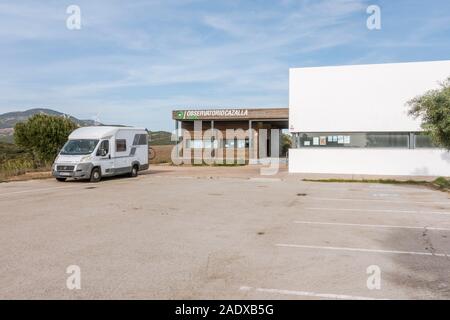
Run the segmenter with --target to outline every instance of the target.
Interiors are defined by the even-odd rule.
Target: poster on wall
[[[325,136],[321,136],[320,139],[320,145],[322,146],[326,146],[327,144],[327,137]]]
[[[350,144],[351,142],[351,137],[349,136],[344,136],[344,144]]]
[[[344,144],[344,136],[338,136],[338,144]]]
[[[319,137],[313,137],[313,145],[315,146],[319,145]]]

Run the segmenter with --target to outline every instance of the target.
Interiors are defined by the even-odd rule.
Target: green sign
[[[176,119],[182,119],[195,120],[204,118],[208,119],[209,118],[246,118],[248,115],[248,109],[218,109],[214,110],[194,110],[176,111]]]

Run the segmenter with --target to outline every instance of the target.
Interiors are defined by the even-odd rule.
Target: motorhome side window
[[[124,139],[117,139],[116,142],[116,152],[122,152],[126,151],[126,140]]]
[[[106,156],[109,152],[109,141],[107,140],[103,140],[105,141],[102,141],[99,147],[97,152],[97,156]]]
[[[147,139],[147,134],[136,134],[134,138],[133,145],[146,145],[148,144]]]

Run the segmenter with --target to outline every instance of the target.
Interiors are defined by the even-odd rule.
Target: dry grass
[[[20,168],[13,168],[6,170],[4,168],[0,168],[0,182],[16,181],[20,181],[33,179],[37,179],[50,178],[51,176],[50,167],[45,166],[40,168],[34,168],[25,166]]]
[[[53,177],[50,171],[35,171],[33,172],[27,172],[23,174],[9,177],[2,181],[0,177],[0,182],[24,181],[29,180],[44,179],[48,179]]]
[[[174,146],[175,145],[158,145],[154,146],[150,145],[155,151],[156,155],[154,159],[150,160],[150,164],[171,163],[171,152]]]
[[[34,162],[30,159],[24,158],[9,159],[4,161],[0,163],[0,181],[4,181],[9,180],[10,177],[22,175],[28,172],[35,170],[36,166]]]

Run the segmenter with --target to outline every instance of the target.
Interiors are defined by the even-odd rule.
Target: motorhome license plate
[[[60,175],[63,176],[70,176],[70,173],[68,172],[60,172]]]

